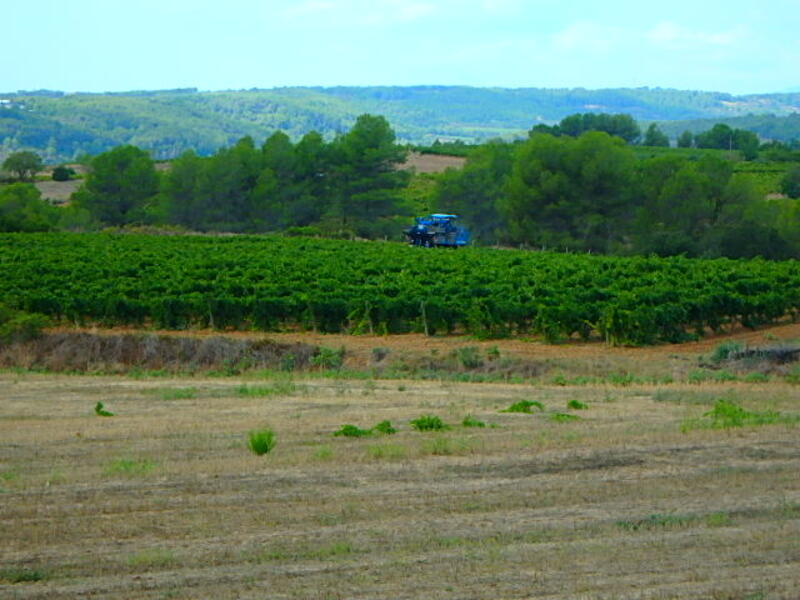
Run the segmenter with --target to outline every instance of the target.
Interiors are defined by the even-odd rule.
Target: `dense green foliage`
[[[17,183],[0,187],[0,232],[23,232],[50,231],[56,229],[59,216],[59,211],[41,199],[41,194],[34,185],[25,183]]]
[[[800,262],[697,260],[682,258],[627,258],[467,248],[456,252],[437,252],[390,243],[368,243],[321,239],[243,236],[214,237],[202,236],[152,237],[134,235],[4,234],[0,236],[0,301],[14,308],[79,323],[98,322],[113,325],[147,325],[171,329],[194,327],[276,329],[297,327],[327,332],[447,332],[463,330],[482,337],[531,332],[552,341],[574,336],[600,336],[614,344],[641,344],[685,340],[690,333],[740,324],[751,327],[800,313]]]
[[[470,153],[463,169],[446,171],[433,192],[435,208],[461,215],[480,243],[504,242],[539,247],[618,254],[650,254],[667,255],[787,258],[800,256],[796,232],[800,227],[797,201],[766,197],[780,190],[781,178],[787,170],[786,163],[733,162],[728,153],[712,149],[648,147],[631,146],[603,132],[591,131],[576,137],[544,134],[541,129],[534,131],[526,142],[511,144],[500,141],[484,144]]]
[[[640,88],[636,89],[511,89],[433,86],[395,87],[282,88],[228,92],[199,92],[190,89],[116,94],[84,94],[38,93],[0,94],[0,98],[10,100],[0,110],[0,158],[16,150],[35,150],[49,163],[71,161],[83,154],[98,154],[118,145],[134,145],[149,151],[155,159],[175,158],[189,149],[204,157],[247,136],[261,140],[282,129],[295,141],[310,131],[319,131],[327,140],[351,127],[361,113],[382,114],[394,124],[400,141],[431,145],[436,139],[475,142],[495,137],[523,136],[533,122],[552,123],[576,113],[585,113],[590,106],[602,106],[604,111],[630,114],[639,121],[660,121],[666,134],[676,138],[683,130],[704,131],[723,119],[740,118],[750,121],[729,125],[757,131],[762,137],[787,141],[800,138],[800,118],[789,116],[798,104],[798,94],[737,96],[722,93]],[[713,119],[703,124],[683,122],[677,131],[669,130],[664,122],[679,119]]]

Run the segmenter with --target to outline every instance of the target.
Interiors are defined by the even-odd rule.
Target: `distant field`
[[[650,386],[550,386],[403,381],[228,378],[150,378],[44,375],[5,371],[0,382],[0,598],[51,598],[376,598],[484,599],[510,598],[795,600],[800,594],[800,460],[796,424],[714,428],[707,414],[721,397],[752,412],[769,411],[795,418],[800,412],[796,387],[783,383]],[[269,425],[278,437],[273,452],[258,457],[247,449],[247,431]],[[347,423],[366,430],[387,419],[399,432],[357,438],[332,435]],[[423,415],[439,416],[449,428],[439,432],[417,432],[410,422]],[[529,414],[500,411],[522,400],[534,403]],[[96,416],[97,401],[115,416]]]

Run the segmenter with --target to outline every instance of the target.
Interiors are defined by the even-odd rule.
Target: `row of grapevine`
[[[551,341],[568,338],[600,336],[614,344],[644,344],[684,340],[690,335],[739,323],[751,327],[800,314],[800,262],[783,261],[631,257],[627,258],[485,249],[433,251],[391,243],[375,243],[266,236],[187,236],[161,237],[91,234],[0,234],[0,302],[70,322],[146,326],[173,329],[196,327],[273,330],[299,327],[326,332],[379,333],[466,331],[483,337],[533,332]]]

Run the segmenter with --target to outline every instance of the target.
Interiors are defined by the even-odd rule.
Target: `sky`
[[[800,91],[800,0],[669,0],[665,2],[642,0],[253,0],[37,0],[33,2],[8,1],[0,12],[4,24],[0,50],[0,92],[42,89],[95,92],[168,89],[194,87],[204,90],[267,88],[288,86],[449,85],[518,88],[568,88],[653,87],[717,91],[735,94]]]

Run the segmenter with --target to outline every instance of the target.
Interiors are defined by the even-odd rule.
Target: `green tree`
[[[691,148],[694,144],[694,136],[690,131],[686,130],[678,137],[677,144],[678,148]]]
[[[498,242],[502,221],[497,209],[497,203],[504,196],[506,184],[513,165],[513,145],[500,141],[491,141],[478,147],[470,153],[463,169],[448,169],[439,178],[435,193],[435,206],[438,211],[456,213],[463,217],[464,224],[468,226],[474,239],[487,243]]]
[[[85,183],[72,197],[76,205],[89,211],[93,218],[104,224],[117,226],[144,221],[146,205],[155,199],[159,189],[159,178],[152,160],[146,152],[134,146],[119,146],[92,159]]]
[[[332,186],[329,191],[333,194],[331,208],[334,216],[343,232],[351,232],[369,237],[390,233],[389,229],[382,227],[387,219],[406,212],[400,205],[400,198],[397,192],[408,184],[410,173],[397,168],[406,158],[406,149],[395,143],[395,134],[384,117],[365,114],[359,117],[351,130],[333,142],[331,150],[332,172]]]
[[[577,139],[553,137],[549,135],[535,135],[522,145],[517,152],[505,195],[497,204],[506,225],[510,241],[539,245],[608,252],[624,235],[633,170],[633,154],[621,139],[602,132],[586,132]]]
[[[643,143],[644,146],[664,147],[669,147],[669,138],[660,129],[657,124],[653,123],[652,122],[646,131]]]
[[[10,154],[3,163],[3,169],[14,174],[19,181],[32,180],[36,173],[42,169],[43,165],[42,159],[38,154],[28,151],[21,151]]]
[[[61,165],[54,168],[52,174],[52,180],[57,181],[69,181],[72,177],[76,175],[75,170],[69,167]]]
[[[781,181],[781,192],[792,199],[800,198],[800,165],[796,165],[787,171]]]
[[[0,188],[0,232],[25,232],[50,231],[55,229],[59,210],[41,199],[41,194],[34,185],[26,183],[16,183]]]

